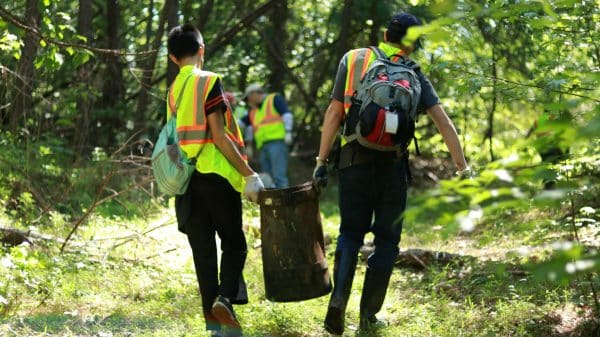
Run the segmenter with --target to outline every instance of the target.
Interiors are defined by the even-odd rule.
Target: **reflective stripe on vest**
[[[352,103],[352,98],[368,68],[370,64],[374,61],[376,57],[371,49],[367,48],[365,49],[356,49],[349,52],[347,62],[347,68],[345,85],[344,96],[344,107],[345,113],[347,113]]]
[[[263,101],[259,109],[254,108],[250,111],[249,118],[254,130],[254,135],[256,143],[258,149],[260,149],[265,142],[276,140],[283,140],[285,137],[285,127],[281,116],[276,110],[274,103],[274,100],[277,94],[269,94]]]

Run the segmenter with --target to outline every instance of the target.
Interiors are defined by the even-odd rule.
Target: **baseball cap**
[[[243,95],[242,99],[246,99],[249,94],[256,92],[264,92],[264,90],[262,86],[260,84],[256,83],[253,83],[247,86]]]
[[[388,30],[387,34],[389,42],[400,43],[406,34],[409,27],[422,25],[422,22],[415,16],[411,14],[407,13],[398,13],[393,15],[388,25]],[[420,39],[417,39],[415,43],[417,48],[421,48],[422,46]]]

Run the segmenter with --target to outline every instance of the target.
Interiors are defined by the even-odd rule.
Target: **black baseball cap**
[[[393,15],[388,25],[388,29],[387,33],[388,41],[394,43],[401,43],[407,32],[409,27],[414,26],[419,26],[423,23],[415,16],[411,14],[407,13],[398,13]],[[416,40],[415,45],[417,49],[423,48],[421,43],[420,38]]]

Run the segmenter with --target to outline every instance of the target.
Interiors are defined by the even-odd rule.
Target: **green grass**
[[[68,253],[57,256],[56,247],[36,248],[40,253],[19,258],[29,276],[8,282],[0,276],[0,290],[17,306],[0,320],[0,336],[205,336],[204,325],[191,255],[185,236],[177,231],[172,211],[155,215],[154,221],[95,218],[79,232],[75,240],[84,246],[71,248]],[[448,236],[425,222],[406,225],[401,248],[424,248],[475,256],[474,260],[459,264],[432,267],[424,271],[398,269],[393,275],[385,304],[379,316],[389,324],[386,328],[366,333],[357,333],[358,309],[365,267],[364,262],[359,266],[348,308],[346,336],[449,336],[551,336],[555,325],[562,323],[554,317],[564,312],[585,311],[585,306],[578,306],[582,295],[579,287],[538,282],[527,274],[505,272],[525,261],[516,251],[517,247],[546,244],[554,233],[540,222],[538,232],[521,230],[516,225],[504,226],[500,223],[520,222],[519,217],[503,215],[489,218],[473,233]],[[245,223],[250,225],[247,236],[250,248],[245,273],[249,288],[250,304],[236,307],[247,336],[296,337],[328,336],[322,328],[328,297],[297,303],[272,303],[265,299],[259,248],[254,248],[259,238],[256,229],[258,211],[254,206],[246,205]],[[324,202],[324,231],[335,238],[339,220],[334,203]],[[114,240],[151,228],[157,228],[148,234],[127,239]],[[334,241],[327,248],[330,267],[333,263]],[[31,262],[32,255],[41,263]],[[540,248],[539,255],[543,259],[544,250]]]

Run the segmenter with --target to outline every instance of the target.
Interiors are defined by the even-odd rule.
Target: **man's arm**
[[[330,152],[338,132],[340,126],[344,116],[344,112],[343,103],[336,99],[332,99],[330,104],[325,114],[324,121],[322,126],[321,141],[320,140],[319,159],[326,160]]]
[[[453,160],[458,170],[462,171],[468,168],[468,167],[455,127],[453,123],[444,110],[441,104],[437,104],[425,110],[434,122],[437,128],[441,134],[445,142]]]
[[[214,143],[232,165],[245,177],[252,175],[254,172],[250,167],[243,159],[241,155],[230,139],[227,136],[224,129],[223,111],[216,111],[207,116],[208,124]]]

